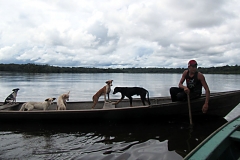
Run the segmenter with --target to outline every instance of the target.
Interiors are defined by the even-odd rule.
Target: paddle
[[[192,117],[191,110],[190,99],[189,94],[187,94],[188,104],[189,113],[190,125],[192,125]]]

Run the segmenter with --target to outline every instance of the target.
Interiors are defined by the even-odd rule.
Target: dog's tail
[[[9,97],[9,95],[5,100],[3,104],[4,105],[8,103],[10,102],[7,100],[11,99]]]
[[[8,103],[6,100],[5,100],[3,104],[4,105]]]
[[[24,103],[21,107],[19,111],[24,111],[25,109],[25,107],[26,103]]]
[[[147,96],[148,104],[150,105],[151,104],[150,101],[149,96],[149,92],[147,90]]]

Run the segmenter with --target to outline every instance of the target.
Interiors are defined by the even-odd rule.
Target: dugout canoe
[[[187,160],[191,160],[200,159],[205,160],[220,159],[224,159],[233,160],[240,159],[240,116],[236,117],[236,118],[225,124],[214,132],[203,141],[194,149],[183,159]]]
[[[31,121],[38,120],[42,121],[46,120],[49,122],[58,121],[65,121],[70,120],[76,122],[104,121],[111,121],[115,120],[120,121],[148,120],[154,120],[170,118],[175,117],[189,117],[188,102],[172,102],[169,96],[166,97],[154,97],[150,98],[151,105],[143,106],[141,100],[137,98],[133,100],[133,107],[129,107],[130,104],[128,99],[124,99],[124,100],[115,106],[111,106],[103,108],[105,102],[101,101],[96,105],[95,109],[90,109],[93,103],[92,101],[72,102],[67,102],[67,110],[61,111],[56,110],[56,103],[51,105],[49,109],[45,111],[41,110],[25,111],[19,111],[19,110],[24,102],[19,102],[15,104],[7,106],[0,106],[0,122],[7,121],[19,121],[24,120]],[[193,119],[197,117],[209,116],[214,117],[224,117],[240,103],[240,90],[231,91],[211,93],[210,97],[209,106],[209,111],[205,114],[202,113],[202,107],[204,103],[205,99],[204,93],[201,98],[195,100],[191,100],[191,110]],[[116,102],[118,100],[112,100],[112,102]]]

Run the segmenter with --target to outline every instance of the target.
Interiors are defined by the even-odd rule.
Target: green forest
[[[13,72],[37,73],[181,73],[187,68],[97,68],[91,67],[93,68],[81,67],[64,67],[45,65],[34,64],[28,63],[30,64],[0,64],[0,71]],[[237,65],[233,66],[225,65],[227,66],[216,67],[212,67],[206,68],[202,67],[198,67],[198,71],[199,71],[206,74],[240,74],[240,66]]]

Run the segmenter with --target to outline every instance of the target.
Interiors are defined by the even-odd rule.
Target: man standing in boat
[[[203,74],[197,71],[197,62],[194,60],[190,60],[188,63],[188,70],[185,70],[183,73],[178,86],[180,87],[171,87],[170,90],[171,98],[173,102],[178,101],[183,101],[187,100],[187,94],[189,94],[190,98],[191,99],[195,99],[201,97],[202,91],[202,86],[204,87],[206,96],[205,102],[202,108],[203,113],[206,113],[208,109],[208,104],[210,95],[210,91],[204,76]],[[186,82],[187,86],[184,86],[183,84],[186,79]]]

